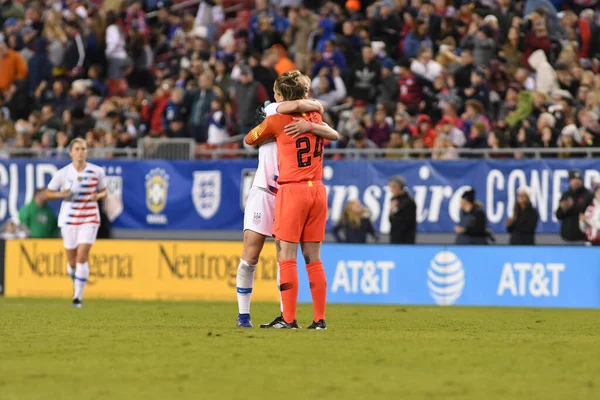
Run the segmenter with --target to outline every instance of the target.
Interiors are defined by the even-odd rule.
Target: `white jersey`
[[[58,221],[58,227],[73,226],[77,226],[87,224],[94,224],[99,225],[100,221],[100,215],[97,201],[90,201],[91,195],[100,191],[106,188],[106,182],[104,169],[91,163],[87,163],[83,171],[78,172],[71,163],[58,171],[54,176],[48,185],[48,189],[59,192],[66,190],[70,190],[71,194],[67,199],[63,200],[60,211]]]
[[[271,142],[260,146],[258,158],[259,160],[258,165],[252,186],[264,189],[274,194],[278,192],[279,186],[277,183],[277,179],[279,175],[278,157],[277,146],[275,142]],[[277,114],[277,107],[282,103],[271,103],[265,109],[266,117]]]

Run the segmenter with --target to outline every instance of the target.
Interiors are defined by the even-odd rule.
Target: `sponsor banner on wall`
[[[348,160],[326,162],[324,169],[324,183],[327,189],[329,206],[328,227],[329,231],[341,215],[345,204],[350,200],[360,199],[369,209],[375,227],[382,233],[389,233],[389,215],[391,195],[387,187],[387,179],[394,175],[403,175],[417,204],[418,231],[423,232],[452,232],[459,219],[460,198],[464,191],[473,186],[486,210],[490,227],[496,232],[505,232],[503,221],[511,215],[516,199],[516,190],[524,184],[532,188],[532,200],[540,214],[539,233],[555,233],[559,231],[559,223],[555,216],[561,194],[568,186],[568,170],[575,167],[582,170],[586,187],[600,179],[600,161],[591,159],[545,160],[490,160],[448,161],[408,160],[404,161]],[[241,230],[243,226],[243,210],[257,163],[252,160],[185,161],[138,160],[98,160],[97,164],[105,168],[109,193],[103,208],[114,227],[128,229]],[[15,159],[11,160],[0,160],[0,222],[17,215],[20,207],[32,199],[35,188],[46,186],[54,173],[68,161]],[[50,205],[58,211],[60,201],[54,201]]]
[[[4,284],[5,278],[4,280],[4,275],[5,265],[4,267],[5,259],[5,241],[0,239],[0,296],[4,294]]]
[[[324,244],[321,253],[327,277],[328,303],[441,305],[600,308],[600,247],[559,247],[537,246],[533,247],[477,246],[408,246]],[[236,274],[243,243],[233,242],[178,241],[145,241],[113,240],[96,242],[90,257],[90,275],[85,298],[164,299],[179,300],[183,299],[236,301]],[[6,242],[5,263],[5,296],[68,297],[72,296],[72,284],[66,273],[66,261],[61,240],[11,240]],[[277,265],[274,243],[268,242],[263,250],[256,272],[252,300],[257,301],[280,301],[276,283]],[[299,302],[311,303],[311,296],[304,263],[299,256]]]
[[[328,301],[334,303],[358,303],[485,306],[555,307],[600,308],[600,248],[590,247],[504,246],[420,246],[362,245],[324,244],[321,253],[327,276],[328,286]],[[309,302],[310,298],[301,287],[302,301]]]
[[[97,242],[90,253],[89,264],[90,274],[85,294],[86,298],[161,299],[189,299],[235,301],[236,297],[236,274],[242,250],[242,242],[191,242],[157,241],[111,240]],[[61,240],[15,240],[6,242],[6,272],[6,296],[55,297],[71,297],[73,288],[66,271],[66,257]],[[256,269],[254,301],[278,301],[279,297],[276,284],[277,266],[274,243],[266,243]]]

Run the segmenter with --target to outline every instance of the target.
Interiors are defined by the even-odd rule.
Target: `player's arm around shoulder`
[[[298,100],[282,102],[277,105],[276,111],[281,114],[289,114],[318,111],[321,115],[324,111],[324,108],[318,101],[314,100],[302,99],[304,100]]]
[[[290,135],[294,138],[302,134],[310,132],[315,135],[331,141],[335,141],[339,140],[339,134],[337,131],[326,124],[322,123],[316,123],[306,120],[302,118],[298,118],[294,117],[294,121],[286,125],[283,132],[287,135]]]
[[[245,137],[245,143],[252,146],[259,144],[265,141],[270,138],[274,137],[275,130],[271,129],[278,119],[278,115],[273,115],[266,118],[257,126],[250,131]]]

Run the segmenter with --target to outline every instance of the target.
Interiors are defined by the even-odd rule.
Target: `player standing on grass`
[[[68,261],[67,268],[68,274],[73,281],[74,291],[72,306],[78,308],[82,307],[83,294],[89,275],[88,255],[95,240],[100,223],[100,215],[97,201],[107,196],[105,173],[101,167],[87,162],[87,155],[88,151],[86,142],[80,138],[76,138],[71,143],[69,153],[72,163],[59,170],[50,181],[45,195],[48,200],[63,199],[59,215],[58,224],[61,230]]]
[[[268,117],[245,137],[245,141],[249,146],[274,138],[276,139],[280,173],[277,181],[280,187],[276,196],[274,234],[278,251],[278,258],[280,269],[280,287],[283,306],[283,322],[274,328],[295,329],[299,327],[296,320],[297,298],[298,294],[297,251],[300,242],[308,274],[313,302],[314,317],[309,329],[326,329],[325,317],[326,295],[326,277],[320,257],[320,249],[324,236],[327,214],[327,199],[325,187],[322,183],[323,167],[323,138],[310,134],[289,136],[285,132],[285,127],[295,121],[291,115],[273,115]],[[301,76],[295,75],[296,71],[282,74],[277,80],[275,86],[275,95],[287,100],[297,100],[306,96]],[[322,125],[321,115],[315,111],[308,114],[302,114],[302,118],[313,125]]]
[[[238,318],[237,327],[252,328],[250,314],[250,302],[256,266],[266,238],[273,235],[275,196],[279,187],[277,180],[279,169],[277,162],[277,147],[275,142],[264,142],[259,149],[259,163],[254,180],[247,199],[244,218],[244,244],[242,258],[238,267],[237,276]],[[265,117],[279,113],[284,114],[289,114],[314,111],[323,112],[322,106],[318,102],[304,99],[308,94],[310,79],[296,71],[293,76],[304,80],[305,88],[305,94],[302,100],[283,102],[283,97],[276,95],[277,103],[272,103],[261,109],[260,123]],[[314,128],[314,133],[328,140],[336,140],[340,137],[335,130],[323,125]],[[290,134],[297,134],[306,131],[309,127],[299,121],[286,127]],[[261,328],[269,328],[278,326],[284,321],[281,314],[270,323],[261,325]],[[279,285],[279,269],[278,271],[278,287]]]

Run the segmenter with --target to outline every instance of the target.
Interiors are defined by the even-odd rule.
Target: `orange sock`
[[[296,315],[298,292],[298,282],[297,263],[295,259],[291,259],[287,260],[279,261],[280,275],[280,290],[283,307],[283,317],[286,322],[291,323],[296,319]]]
[[[327,291],[326,277],[321,260],[309,263],[306,267],[307,269],[313,303],[314,313],[314,321],[317,322],[322,319],[325,319],[325,314]]]

